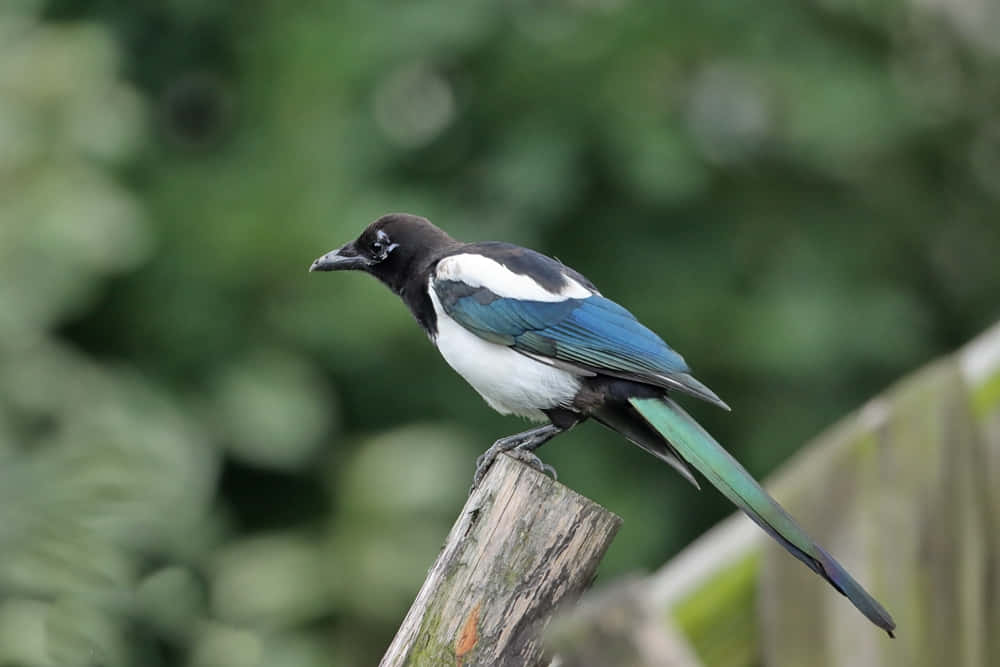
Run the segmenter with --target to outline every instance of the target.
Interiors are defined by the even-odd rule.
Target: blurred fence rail
[[[770,541],[742,515],[723,521],[634,590],[644,597],[643,606],[656,618],[671,617],[704,665],[712,667],[802,667],[936,666],[945,664],[978,667],[998,664],[1000,653],[1000,531],[1000,328],[999,324],[956,353],[935,362],[903,380],[817,438],[769,482],[769,488],[805,527],[886,605],[898,623],[898,637],[892,641],[867,622],[851,605]],[[661,664],[690,664],[685,649],[676,657],[660,656]]]

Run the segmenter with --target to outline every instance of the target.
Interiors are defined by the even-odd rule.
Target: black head
[[[418,276],[444,250],[458,243],[425,218],[403,213],[395,213],[382,216],[370,224],[357,239],[314,260],[309,271],[359,270],[372,274],[388,285],[395,292],[400,293],[407,282]]]

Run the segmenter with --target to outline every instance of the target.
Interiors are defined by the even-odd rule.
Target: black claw
[[[472,486],[469,491],[470,495],[477,488],[496,459],[502,453],[507,452],[519,460],[528,464],[545,474],[551,474],[553,479],[557,479],[555,469],[541,461],[533,452],[541,445],[563,430],[552,424],[548,424],[532,430],[499,439],[481,455],[476,460],[476,469]]]
[[[498,454],[492,448],[476,458],[476,469],[474,475],[473,483],[469,491],[470,496],[473,493],[485,477],[489,469],[495,461]]]
[[[522,448],[516,448],[507,453],[512,457],[530,466],[541,473],[551,475],[554,480],[557,480],[557,473],[553,466],[545,463],[536,455],[532,451]]]

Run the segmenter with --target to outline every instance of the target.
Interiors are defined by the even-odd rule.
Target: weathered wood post
[[[381,667],[454,665],[464,667],[476,665],[531,667],[545,663],[541,634],[560,605],[573,601],[591,584],[599,563],[622,522],[618,516],[533,469],[502,455],[465,505],[391,645],[380,663]]]

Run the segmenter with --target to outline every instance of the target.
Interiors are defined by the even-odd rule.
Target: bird
[[[684,358],[622,306],[603,296],[591,281],[577,271],[542,253],[506,242],[460,242],[422,216],[392,212],[376,219],[354,240],[315,259],[309,271],[361,271],[375,277],[401,298],[446,362],[498,412],[541,422],[541,426],[496,440],[476,461],[473,490],[500,453],[507,453],[545,472],[556,473],[533,453],[544,443],[591,418],[668,464],[698,488],[695,469],[784,548],[849,599],[863,615],[893,638],[896,624],[889,613],[827,551],[817,544],[732,456],[673,399],[686,394],[729,411],[729,406],[694,376]]]

